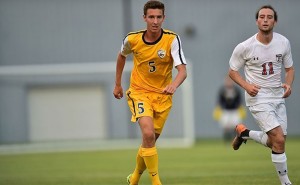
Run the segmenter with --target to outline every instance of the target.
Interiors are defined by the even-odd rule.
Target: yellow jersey
[[[179,36],[175,33],[171,31],[162,29],[162,32],[160,36],[157,41],[151,43],[144,40],[144,35],[147,30],[143,30],[135,32],[131,32],[124,38],[121,49],[121,53],[124,57],[131,53],[133,54],[133,59],[134,65],[131,73],[130,84],[130,88],[136,90],[148,92],[154,92],[163,93],[163,89],[172,82],[172,71],[173,67],[182,64],[186,64],[186,60],[183,53],[181,42]]]

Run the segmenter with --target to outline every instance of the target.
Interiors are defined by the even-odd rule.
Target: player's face
[[[154,33],[159,33],[161,29],[161,27],[165,17],[165,15],[163,15],[163,11],[159,9],[148,9],[146,15],[144,15],[144,20],[147,24],[147,31]]]
[[[270,9],[261,9],[259,12],[257,21],[256,22],[256,23],[258,27],[261,32],[268,33],[272,31],[274,26],[275,26],[276,22],[274,16],[274,12]]]

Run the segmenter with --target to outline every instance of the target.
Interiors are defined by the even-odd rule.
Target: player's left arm
[[[289,97],[292,91],[292,86],[294,79],[294,67],[292,66],[293,67],[285,68],[285,83],[282,84],[282,86],[285,90],[283,97],[284,98],[285,98]]]
[[[187,77],[186,66],[185,64],[179,64],[181,65],[177,65],[176,68],[178,72],[173,82],[165,87],[163,90],[164,93],[167,94],[174,94],[177,89],[183,82],[186,78]]]
[[[163,93],[171,95],[175,93],[176,89],[181,85],[186,78],[187,76],[186,65],[186,61],[182,48],[182,46],[180,38],[177,34],[176,36],[171,43],[171,53],[174,63],[174,65],[178,72],[174,80],[168,85],[163,89]]]

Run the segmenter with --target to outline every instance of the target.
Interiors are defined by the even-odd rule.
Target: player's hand
[[[291,86],[285,83],[283,84],[282,85],[282,86],[285,90],[283,97],[284,98],[286,98],[290,96],[291,94],[291,90],[292,92]]]
[[[169,95],[170,95],[174,94],[177,88],[175,85],[170,84],[168,85],[163,89],[163,93]]]
[[[248,94],[252,97],[255,97],[259,91],[260,87],[258,85],[252,84],[248,84],[248,85],[245,90],[246,90]]]
[[[123,90],[122,86],[118,85],[116,85],[113,92],[115,98],[117,99],[121,99],[123,96]]]

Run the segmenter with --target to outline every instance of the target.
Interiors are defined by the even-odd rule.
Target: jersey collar
[[[154,45],[160,41],[163,35],[164,31],[165,30],[161,29],[161,35],[160,36],[156,41],[152,42],[148,42],[144,39],[145,33],[146,35],[147,30],[145,30],[142,36],[143,42],[148,45]]]

